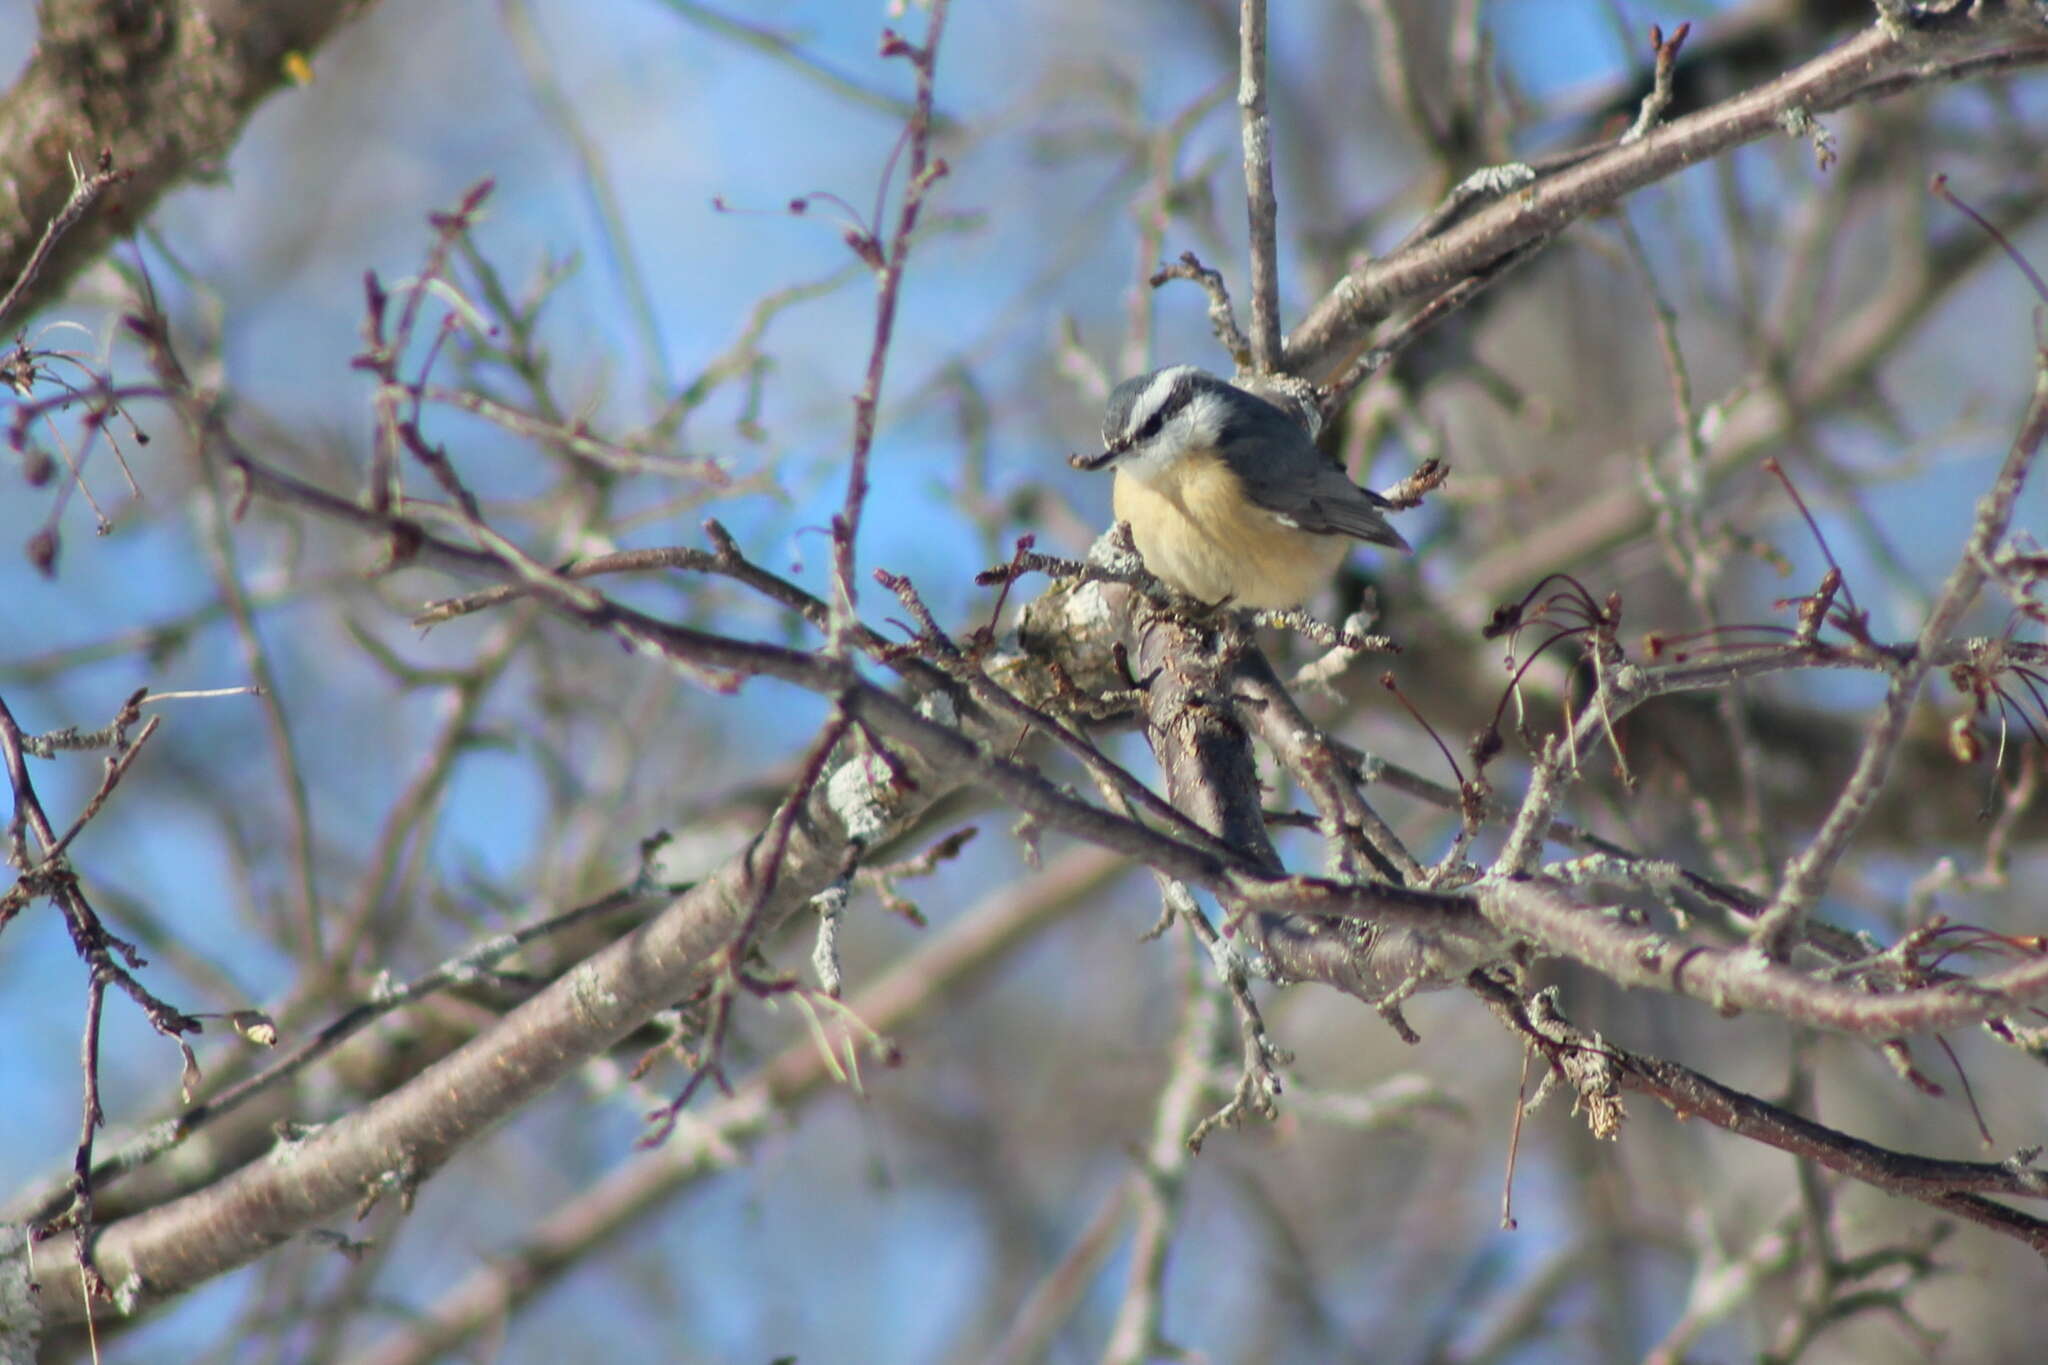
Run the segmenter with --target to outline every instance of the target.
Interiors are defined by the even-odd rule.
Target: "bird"
[[[1407,552],[1411,547],[1383,516],[1388,500],[1355,484],[1315,446],[1303,424],[1278,406],[1195,366],[1177,365],[1128,379],[1111,391],[1104,416],[1102,453],[1069,458],[1077,470],[1114,469],[1113,506],[1117,519],[1127,523],[1147,569],[1168,586],[1203,603],[1261,609],[1296,608],[1332,576],[1356,540]]]

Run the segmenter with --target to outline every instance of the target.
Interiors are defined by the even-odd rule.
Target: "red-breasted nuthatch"
[[[1278,406],[1193,366],[1175,366],[1124,381],[1111,393],[1104,419],[1104,452],[1069,461],[1078,469],[1116,468],[1112,505],[1117,518],[1128,523],[1145,566],[1168,586],[1206,603],[1258,608],[1294,608],[1333,575],[1355,539],[1406,551],[1410,547],[1382,516],[1388,501],[1356,485],[1314,445],[1303,425]]]

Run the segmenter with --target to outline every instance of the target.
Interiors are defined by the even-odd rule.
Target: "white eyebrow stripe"
[[[1128,426],[1134,432],[1139,429],[1164,406],[1183,377],[1192,371],[1192,366],[1182,365],[1159,370],[1140,394],[1132,408]]]

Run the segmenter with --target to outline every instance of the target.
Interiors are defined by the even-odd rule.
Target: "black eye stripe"
[[[1137,439],[1144,440],[1149,439],[1157,434],[1164,424],[1165,418],[1165,411],[1155,411],[1146,421],[1139,430]]]

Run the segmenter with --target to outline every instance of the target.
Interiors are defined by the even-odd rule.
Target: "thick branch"
[[[6,323],[12,327],[60,294],[74,275],[142,221],[164,193],[224,159],[256,105],[289,80],[294,58],[305,59],[345,22],[369,7],[370,0],[334,4],[331,0],[217,0],[138,5],[89,0],[48,0],[38,8],[43,26],[34,56],[0,104],[0,282],[20,277],[45,226],[61,211],[74,187],[73,166],[91,166],[106,149],[118,170],[133,173],[120,190],[120,211],[87,213],[60,241]]]
[[[2036,61],[2048,61],[2048,39],[2021,23],[1978,20],[1955,27],[1937,38],[1917,38],[1874,25],[1833,50],[1756,89],[1656,129],[1635,142],[1607,149],[1472,214],[1440,235],[1373,262],[1339,281],[1288,339],[1285,370],[1321,378],[1338,371],[1363,345],[1367,330],[1403,302],[1440,293],[1524,243],[1555,232],[1590,211],[1727,150],[1780,132],[1788,115],[1828,112],[1863,95],[1866,87],[1913,69],[1931,79],[1941,75],[1941,63],[1977,56],[1990,41],[2026,42],[2020,52]]]
[[[445,1357],[470,1337],[506,1319],[620,1234],[669,1209],[671,1199],[701,1179],[742,1159],[752,1139],[775,1129],[775,1118],[831,1086],[833,1061],[808,1036],[783,1048],[754,1077],[661,1147],[625,1161],[528,1230],[517,1245],[494,1254],[408,1325],[361,1357],[358,1365],[419,1365]],[[1049,865],[1042,875],[992,895],[870,984],[848,1005],[851,1013],[877,1032],[888,1034],[942,1004],[1030,936],[1050,927],[1123,870],[1120,861],[1095,849],[1077,849]]]
[[[110,1284],[149,1302],[241,1265],[323,1220],[382,1196],[405,1197],[458,1151],[656,1013],[706,985],[720,953],[752,915],[766,928],[794,911],[841,875],[851,835],[843,819],[844,789],[835,800],[820,783],[791,827],[771,884],[759,842],[675,900],[649,923],[579,964],[489,1031],[377,1101],[316,1130],[200,1192],[112,1225],[95,1237],[92,1256]],[[41,1283],[47,1322],[77,1322],[85,1312],[76,1276],[51,1275]],[[899,759],[919,789],[899,794],[899,819],[921,808],[946,786],[932,767],[905,756]]]
[[[1241,113],[1244,171],[1247,193],[1251,289],[1251,346],[1253,361],[1260,373],[1276,372],[1281,358],[1278,261],[1277,209],[1272,160],[1272,140],[1266,93],[1267,33],[1265,0],[1242,0],[1240,12],[1240,81],[1237,99]]]

